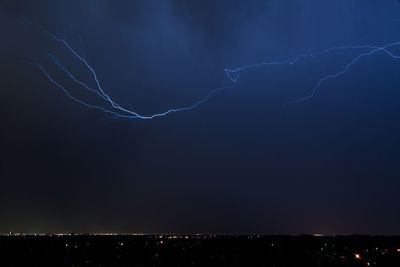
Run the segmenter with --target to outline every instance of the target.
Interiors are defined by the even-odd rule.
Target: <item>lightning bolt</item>
[[[360,60],[365,57],[371,56],[380,52],[381,52],[390,57],[397,60],[400,59],[400,57],[391,52],[389,49],[400,45],[400,42],[394,42],[381,46],[369,46],[365,45],[361,46],[345,46],[333,47],[323,50],[307,54],[303,54],[296,57],[292,60],[288,60],[272,62],[264,62],[256,64],[249,65],[245,65],[241,67],[234,69],[225,69],[225,72],[228,78],[233,82],[237,82],[240,77],[240,73],[246,70],[250,69],[257,68],[274,65],[294,65],[303,59],[310,58],[314,58],[321,55],[326,54],[337,51],[344,50],[360,50],[367,51],[359,54],[355,57],[348,63],[347,63],[343,69],[333,74],[330,74],[318,80],[315,86],[314,86],[309,94],[297,99],[292,100],[284,104],[285,108],[291,105],[301,103],[306,101],[315,96],[315,95],[322,85],[329,80],[337,78],[349,72],[352,67]]]
[[[396,43],[391,43],[381,47],[369,48],[372,49],[368,52],[365,52],[360,54],[351,60],[345,67],[345,68],[338,72],[337,73],[328,75],[320,79],[316,84],[311,91],[311,93],[301,98],[290,101],[285,104],[285,107],[289,106],[289,105],[301,103],[313,97],[321,86],[326,82],[329,80],[337,78],[345,74],[350,70],[352,66],[365,57],[371,56],[379,52],[381,52],[389,56],[394,59],[400,59],[400,56],[395,55],[389,50],[390,48],[395,46],[400,45],[400,42],[394,42]]]
[[[79,79],[53,54],[47,52],[47,60],[64,73],[68,78],[81,88],[89,92],[94,94],[102,100],[107,107],[97,105],[93,105],[75,96],[63,85],[55,79],[43,65],[35,61],[29,63],[38,68],[51,83],[63,91],[72,100],[88,108],[102,112],[115,118],[134,119],[149,120],[166,116],[175,113],[193,110],[206,102],[213,96],[222,91],[235,88],[237,86],[242,73],[251,69],[279,65],[287,65],[292,66],[304,59],[312,58],[340,51],[345,51],[354,50],[359,52],[356,56],[339,71],[323,77],[316,82],[310,93],[300,98],[289,101],[284,106],[285,108],[290,105],[302,103],[314,97],[323,84],[330,80],[338,78],[350,71],[352,67],[362,59],[380,53],[384,54],[396,60],[400,59],[400,56],[395,55],[390,49],[400,45],[400,42],[395,42],[379,46],[364,45],[356,46],[339,46],[300,55],[289,60],[276,61],[245,65],[237,68],[226,68],[224,71],[231,85],[216,88],[208,92],[205,96],[194,103],[185,107],[172,108],[163,112],[146,115],[124,107],[117,103],[102,87],[97,74],[94,69],[83,56],[78,53],[66,40],[55,35],[43,28],[30,22],[25,22],[35,29],[47,36],[60,45],[73,57],[79,61],[89,72],[95,84],[95,88],[91,87],[85,82]]]

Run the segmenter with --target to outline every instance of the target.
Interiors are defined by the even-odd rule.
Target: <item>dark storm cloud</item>
[[[212,41],[216,41],[225,43],[228,41],[234,41],[229,38],[239,30],[241,30],[241,24],[247,20],[252,20],[264,12],[267,6],[270,1],[251,1],[243,6],[243,1],[194,1],[170,0],[172,6],[176,15],[186,23],[191,25],[194,30],[202,32]]]
[[[381,43],[398,39],[398,1],[322,1],[318,0],[222,1],[108,1],[104,0],[70,1],[14,1],[0,2],[1,63],[0,134],[0,211],[0,231],[38,231],[233,232],[293,233],[314,232],[352,232],[397,233],[400,217],[392,211],[398,209],[398,163],[400,150],[398,119],[398,65],[391,60],[379,57],[367,60],[347,76],[326,85],[312,101],[295,107],[282,116],[280,112],[283,102],[305,94],[320,76],[338,69],[344,61],[341,56],[315,59],[296,67],[262,68],[243,74],[238,88],[218,95],[197,110],[149,122],[109,120],[70,101],[35,69],[21,63],[20,59],[35,58],[45,63],[43,55],[48,51],[56,53],[83,79],[91,78],[62,48],[20,22],[26,18],[66,38],[93,64],[105,89],[120,102],[142,112],[155,112],[192,103],[212,89],[228,82],[223,71],[224,67],[285,58],[304,52],[339,44]],[[72,92],[80,94],[79,88],[71,87]]]

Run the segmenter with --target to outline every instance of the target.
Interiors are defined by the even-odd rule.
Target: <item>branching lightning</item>
[[[97,74],[94,69],[83,56],[79,53],[65,40],[53,34],[41,27],[28,22],[28,24],[47,36],[60,45],[73,57],[79,61],[89,72],[95,84],[95,87],[91,87],[85,82],[77,78],[55,55],[48,53],[47,56],[48,61],[56,67],[68,78],[78,86],[83,89],[94,94],[104,102],[104,106],[93,105],[73,95],[65,86],[55,79],[43,65],[37,62],[31,62],[32,65],[38,68],[51,83],[62,90],[70,99],[88,108],[96,110],[107,114],[115,118],[136,119],[149,120],[181,112],[192,110],[207,102],[214,95],[224,90],[236,88],[242,72],[257,68],[280,65],[294,65],[300,61],[309,58],[315,58],[322,55],[329,54],[342,50],[346,51],[353,50],[358,51],[358,55],[353,58],[338,72],[326,75],[317,81],[309,94],[285,103],[285,107],[306,101],[315,96],[317,92],[322,86],[327,81],[338,78],[350,71],[352,67],[362,59],[380,53],[397,60],[400,59],[400,56],[395,55],[390,49],[395,47],[400,46],[400,42],[395,42],[379,46],[364,45],[360,46],[341,46],[333,47],[323,50],[300,55],[290,60],[263,62],[255,64],[246,65],[236,68],[226,68],[224,71],[229,80],[230,85],[213,89],[206,95],[194,103],[185,107],[173,108],[163,112],[146,115],[121,106],[103,89]]]

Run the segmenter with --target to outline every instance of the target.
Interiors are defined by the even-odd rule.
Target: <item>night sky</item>
[[[116,119],[84,107],[70,99],[28,61],[37,60],[72,91],[91,103],[102,104],[94,95],[86,94],[59,72],[46,58],[46,52],[53,52],[84,80],[93,85],[90,75],[64,48],[23,22],[28,20],[67,40],[95,69],[104,88],[119,104],[144,114],[152,114],[176,107],[190,106],[215,88],[233,84],[224,73],[224,68],[262,62],[289,59],[301,54],[340,45],[379,45],[400,40],[400,3],[396,0],[254,0],[250,1],[228,0],[119,0],[44,0],[38,1],[0,0],[0,232],[121,232],[144,233],[250,233],[273,234],[332,233],[349,234],[400,234],[400,74],[400,62],[382,54],[364,58],[342,77],[325,82],[315,96],[305,102],[281,109],[286,102],[308,94],[319,78],[342,69],[357,53],[347,50],[304,60],[293,66],[267,66],[242,72],[236,88],[219,92],[198,108],[151,120]]]

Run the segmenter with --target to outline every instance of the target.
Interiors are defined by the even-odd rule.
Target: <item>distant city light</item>
[[[367,244],[369,243],[356,246],[347,246],[340,241],[334,247],[334,241],[329,237],[322,239],[327,242],[321,242],[318,247],[314,247],[310,254],[310,248],[302,247],[307,245],[307,241],[309,237],[305,237],[299,245],[297,237],[292,238],[296,242],[291,245],[286,237],[275,237],[272,239],[266,236],[262,243],[255,240],[255,236],[228,236],[206,235],[150,235],[144,238],[140,237],[129,239],[125,236],[121,235],[119,240],[112,236],[107,238],[108,242],[104,242],[105,238],[99,239],[92,235],[66,235],[61,240],[58,235],[49,234],[49,238],[42,238],[36,234],[18,235],[19,242],[29,242],[33,239],[39,239],[46,242],[44,246],[52,246],[54,240],[64,241],[60,245],[61,249],[57,252],[60,256],[86,263],[92,263],[95,259],[93,253],[103,253],[105,249],[110,249],[115,254],[111,256],[110,260],[124,261],[130,261],[130,251],[145,248],[152,252],[150,261],[155,262],[162,256],[157,250],[165,250],[172,254],[179,255],[188,259],[192,260],[191,255],[198,257],[196,253],[202,253],[207,250],[204,245],[210,244],[211,252],[206,254],[206,258],[216,264],[220,260],[219,253],[215,254],[215,245],[225,251],[229,251],[230,247],[227,241],[236,243],[235,238],[241,242],[247,243],[252,249],[254,245],[260,244],[269,247],[267,253],[286,257],[284,253],[290,254],[294,251],[301,251],[308,254],[317,261],[327,261],[360,266],[376,266],[377,259],[398,261],[399,260],[394,254],[400,255],[400,246],[394,247],[389,243],[388,246],[382,245],[378,247]],[[22,249],[27,251],[29,255],[34,256],[35,251],[42,253],[34,247],[33,248],[22,246]],[[375,240],[380,241],[385,239],[380,237],[371,237],[371,240]],[[348,237],[348,243],[353,245],[354,237]],[[143,260],[148,256],[139,254],[135,256]],[[400,261],[396,264],[391,266],[400,266]],[[18,239],[15,237],[7,237],[10,239]],[[198,258],[194,259],[188,263],[194,262]],[[314,239],[320,241],[320,237]],[[198,252],[199,247],[203,248]]]

